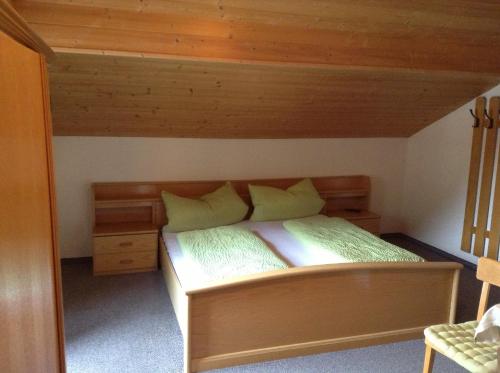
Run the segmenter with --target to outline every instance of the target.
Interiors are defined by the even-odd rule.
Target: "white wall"
[[[402,216],[405,223],[404,232],[408,235],[469,261],[476,262],[477,258],[460,250],[464,214],[472,138],[472,120],[468,110],[474,107],[474,100],[467,104],[409,138],[406,157],[403,204],[402,205]],[[500,85],[483,95],[489,97],[500,94]]]
[[[226,140],[72,137],[54,137],[54,149],[61,257],[91,256],[91,236],[90,183],[101,181],[145,181],[215,179],[238,179],[261,178],[366,174],[372,178],[372,209],[383,216],[382,230],[386,232],[396,232],[401,230],[400,208],[402,201],[406,139],[312,139],[290,140]]]
[[[401,232],[472,262],[476,261],[475,257],[460,250],[472,133],[472,122],[467,110],[475,105],[472,101],[408,139],[311,139],[289,140],[226,140],[80,137],[54,137],[54,151],[59,220],[59,231],[62,257],[91,256],[90,183],[100,181],[133,181],[259,178],[366,174],[372,178],[372,209],[383,216],[382,232]],[[500,85],[485,94],[487,96],[500,95]]]

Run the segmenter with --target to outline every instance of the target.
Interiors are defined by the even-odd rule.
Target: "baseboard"
[[[80,257],[66,258],[62,258],[61,260],[61,264],[65,265],[74,264],[92,264],[92,257],[90,256],[86,257]]]
[[[454,255],[444,251],[426,243],[421,241],[402,233],[386,233],[381,235],[381,238],[400,238],[414,243],[445,258],[459,263],[472,270],[476,273],[477,267],[476,265]]]

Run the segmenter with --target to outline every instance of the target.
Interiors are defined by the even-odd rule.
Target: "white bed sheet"
[[[259,236],[280,255],[290,265],[295,267],[313,265],[335,263],[335,256],[328,251],[318,248],[304,246],[287,231],[283,226],[283,221],[257,222],[253,222],[246,220],[234,225],[249,229]],[[162,236],[176,273],[182,286],[186,288],[195,287],[202,284],[205,280],[196,264],[183,253],[179,244],[176,233],[168,233],[164,227],[162,231]]]

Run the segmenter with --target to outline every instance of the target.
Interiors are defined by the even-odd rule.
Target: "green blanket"
[[[178,239],[182,251],[192,260],[205,276],[205,280],[212,281],[221,280],[227,278],[287,268],[286,264],[281,260],[267,247],[265,243],[250,231],[240,227],[230,226],[223,226],[209,229],[183,232],[178,234]]]
[[[369,262],[391,262],[410,261],[414,262],[423,261],[420,257],[401,248],[391,244],[341,218],[332,218],[320,215],[310,217],[285,221],[283,225],[286,229],[304,245],[321,249],[327,251],[329,256],[333,256],[333,262],[338,263]]]

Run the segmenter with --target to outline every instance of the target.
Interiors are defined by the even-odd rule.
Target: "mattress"
[[[206,283],[221,281],[236,277],[286,269],[290,266],[278,257],[262,239],[248,229],[233,225],[227,225],[207,229],[186,231],[178,234],[177,239],[182,249],[182,253],[192,261],[198,269],[196,277]]]
[[[417,255],[390,243],[372,234],[350,222],[344,219],[336,217],[327,217],[323,215],[313,216],[285,221],[283,225],[286,230],[307,247],[321,248],[330,252],[336,257],[336,263],[387,262],[417,262],[424,260]]]
[[[291,267],[304,266],[335,263],[337,258],[328,251],[317,248],[304,246],[287,231],[283,226],[283,221],[257,222],[253,222],[246,220],[234,225],[236,226],[243,227],[253,232],[263,240],[275,253],[279,257]],[[162,231],[162,236],[169,255],[177,275],[182,287],[187,288],[196,287],[203,284],[203,277],[199,271],[197,264],[193,263],[183,252],[179,243],[176,233],[167,233],[165,227]]]
[[[339,257],[334,251],[315,244],[304,244],[283,226],[284,221],[254,222],[246,220],[234,225],[240,227],[245,228],[253,232],[264,241],[271,250],[283,261],[290,267],[296,267],[327,264],[346,263],[345,259]],[[206,284],[206,280],[199,268],[197,264],[184,254],[182,250],[176,233],[167,233],[165,227],[162,231],[163,239],[175,270],[182,287],[187,288],[195,288]],[[360,262],[359,258],[348,262]],[[417,256],[408,252],[408,254],[420,259],[422,259]],[[398,248],[405,253],[406,250]],[[321,219],[321,214],[317,216]]]

